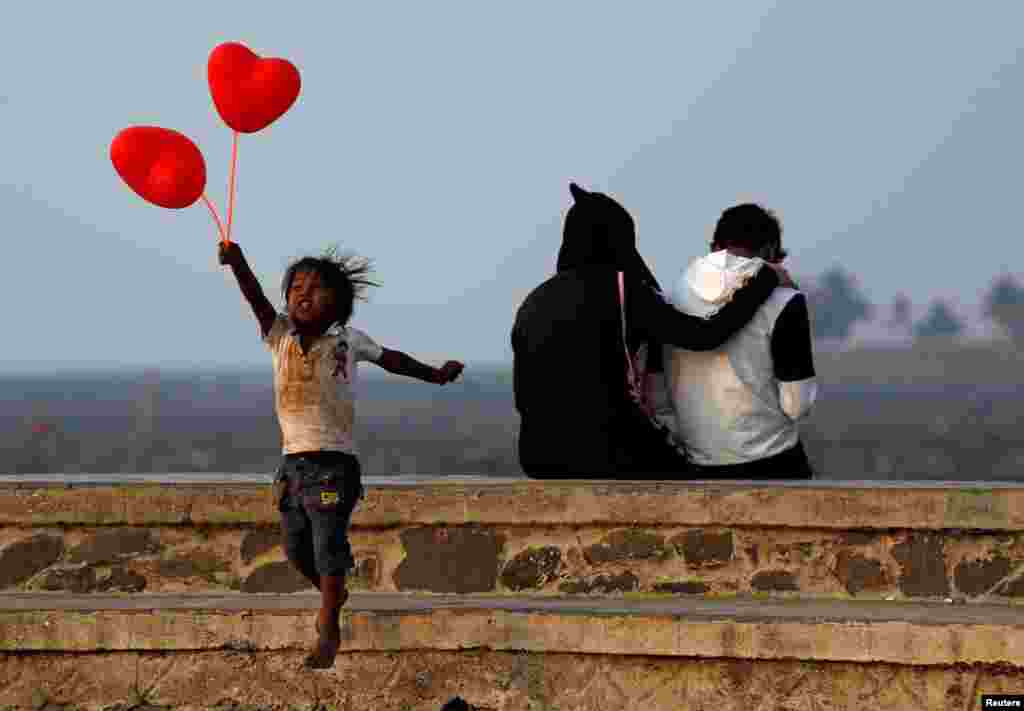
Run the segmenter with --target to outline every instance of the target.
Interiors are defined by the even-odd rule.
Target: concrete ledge
[[[549,482],[524,479],[446,479],[403,481],[366,479],[366,496],[353,515],[352,528],[476,523],[522,527],[607,525],[699,525],[878,530],[890,529],[1010,531],[1024,530],[1024,485],[985,483],[837,483],[625,481],[586,480]],[[62,484],[0,476],[0,526],[125,525],[273,525],[277,523],[268,483],[140,483],[111,485],[100,483]]]
[[[547,599],[460,595],[427,597],[398,594],[352,595],[343,618],[343,651],[483,650],[769,660],[792,660],[938,666],[961,664],[1000,664],[1024,668],[1024,614],[1005,606],[910,603],[896,606],[844,601],[830,602],[739,600],[726,602],[705,600]],[[0,651],[97,652],[107,651],[288,650],[309,645],[317,595],[111,595],[0,594]]]

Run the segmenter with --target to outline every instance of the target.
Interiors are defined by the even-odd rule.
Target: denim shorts
[[[364,493],[359,462],[355,456],[341,452],[308,452],[284,456],[275,476],[275,487],[280,496],[278,503],[286,555],[304,575],[334,576],[347,574],[355,565],[347,534],[351,516],[358,501]]]

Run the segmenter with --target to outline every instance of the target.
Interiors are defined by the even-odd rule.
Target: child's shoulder
[[[279,341],[282,336],[287,333],[288,327],[288,319],[287,315],[275,310],[273,319],[263,336],[263,340],[269,344],[273,344]]]
[[[349,348],[355,351],[357,355],[370,360],[377,360],[380,356],[382,349],[380,345],[369,335],[364,331],[356,327],[347,324],[344,328],[344,338]]]
[[[369,334],[364,330],[358,327],[349,324],[343,327],[343,332],[346,336],[361,338],[370,338]]]
[[[327,334],[329,336],[334,335],[340,342],[344,342],[349,348],[372,347],[376,345],[374,339],[362,329],[351,325],[345,325],[343,326],[338,326]]]

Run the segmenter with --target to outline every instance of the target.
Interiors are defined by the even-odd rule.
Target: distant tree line
[[[812,320],[812,332],[815,339],[847,340],[855,323],[872,321],[879,311],[862,293],[855,277],[839,267],[834,267],[813,281],[813,285],[805,289]],[[888,310],[889,315],[883,324],[889,329],[912,338],[954,338],[963,334],[966,324],[949,303],[941,299],[932,300],[925,316],[914,323],[911,314],[912,302],[907,294],[901,293],[896,295]],[[985,316],[998,325],[1006,335],[1016,342],[1024,342],[1024,289],[1012,275],[1004,274],[995,279],[984,299]]]

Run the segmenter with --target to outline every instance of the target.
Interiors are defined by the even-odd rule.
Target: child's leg
[[[299,499],[300,482],[294,474],[289,475],[286,469],[283,489],[278,505],[284,550],[287,558],[298,571],[316,588],[320,589],[320,577],[315,565],[312,525]]]
[[[348,525],[360,491],[358,464],[354,457],[338,454],[338,464],[319,466],[314,479],[310,480],[304,490],[302,502],[311,523],[316,568],[320,575],[321,607],[318,616],[318,649],[306,659],[306,665],[315,668],[326,668],[332,665],[341,641],[340,610],[349,597],[344,583],[346,574],[353,566],[354,561],[347,534]]]
[[[352,567],[353,559],[347,536],[347,530],[351,512],[345,511],[346,505],[342,503],[342,509],[333,515],[315,514],[311,517],[316,519],[313,526],[314,538],[314,549],[317,561],[316,566],[321,573],[319,578],[321,597],[321,606],[318,616],[318,628],[322,635],[340,636],[340,610],[348,600],[349,594],[346,587],[346,572]]]
[[[339,627],[340,610],[348,598],[348,592],[345,586],[345,575],[334,575],[332,576],[324,576],[320,577],[321,605],[319,616],[319,629],[331,632]]]
[[[321,589],[321,578],[316,569],[314,551],[314,547],[311,527],[302,511],[292,511],[281,515],[285,541],[284,544],[286,556],[296,569],[317,589]]]

